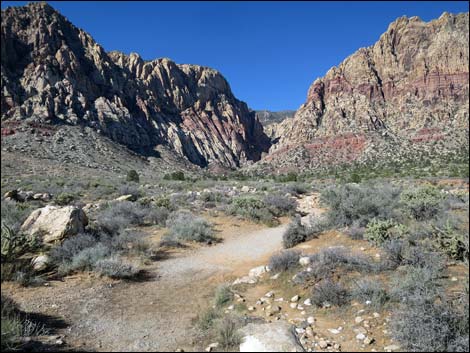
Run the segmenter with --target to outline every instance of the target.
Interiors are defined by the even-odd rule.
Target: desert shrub
[[[18,231],[16,231],[5,223],[1,222],[1,250],[2,262],[12,261],[29,251],[32,251],[38,247],[38,242],[37,238],[26,234],[21,233]]]
[[[263,201],[266,206],[271,212],[273,214],[278,217],[280,216],[291,215],[295,212],[297,205],[296,201],[289,197],[273,194],[271,194],[264,197]]]
[[[352,224],[352,225],[348,227],[348,228],[345,232],[345,234],[349,237],[354,240],[362,240],[364,237],[364,235],[366,228],[360,226],[356,224]]]
[[[138,183],[140,179],[139,175],[136,170],[129,170],[127,173],[126,177],[126,181],[130,182],[134,182]]]
[[[232,202],[228,209],[228,213],[233,215],[237,215],[242,217],[248,219],[271,226],[276,224],[275,216],[267,208],[265,203],[261,200],[257,198],[250,196],[241,196],[243,197],[238,197],[232,200]]]
[[[401,194],[400,201],[405,211],[412,217],[417,220],[429,219],[437,215],[441,209],[441,203],[443,200],[443,196],[438,188],[431,186],[423,186],[404,190]]]
[[[197,324],[200,329],[204,331],[206,331],[212,328],[214,324],[215,321],[220,317],[220,313],[214,308],[210,308],[199,314],[197,320]]]
[[[66,239],[59,245],[53,248],[50,252],[50,257],[52,262],[58,264],[68,261],[84,249],[92,247],[97,244],[98,240],[95,236],[86,233],[82,233],[75,236]]]
[[[312,274],[319,278],[329,277],[336,270],[341,268],[347,271],[357,271],[362,273],[375,272],[381,270],[381,264],[376,263],[374,260],[362,254],[356,254],[352,253],[347,249],[343,247],[334,247],[330,248],[324,249],[310,257],[311,261],[310,267],[312,268]]]
[[[131,225],[141,225],[145,224],[145,220],[151,211],[150,207],[143,206],[137,203],[126,201],[118,202],[109,203],[108,206],[99,211],[96,222],[101,229],[109,234],[117,233],[121,229],[125,228]]]
[[[288,193],[292,195],[302,195],[307,193],[308,191],[308,187],[306,184],[300,183],[294,183],[287,185],[284,189],[286,193]]]
[[[404,256],[405,242],[400,239],[391,239],[383,242],[382,245],[382,249],[384,250],[386,257],[386,261],[388,262],[388,266],[392,269],[397,267],[401,265],[404,261]]]
[[[469,251],[468,247],[469,239],[468,227],[466,230],[460,229],[456,226],[451,223],[448,219],[445,224],[441,226],[435,226],[435,238],[434,242],[436,249],[445,254],[451,258],[457,260],[468,260],[469,256]]]
[[[63,192],[55,196],[53,200],[55,204],[62,206],[70,205],[73,202],[77,199],[77,195],[71,193],[65,192]]]
[[[221,285],[216,289],[215,294],[215,299],[214,299],[216,307],[220,308],[221,307],[227,304],[231,301],[233,300],[233,294],[229,286],[227,285]]]
[[[186,179],[184,173],[181,171],[178,171],[170,173],[164,175],[163,179],[168,180],[172,180],[183,181]]]
[[[217,321],[217,325],[216,329],[217,339],[221,347],[225,349],[232,348],[239,345],[241,342],[241,336],[238,332],[239,325],[236,319],[229,316],[226,316],[221,319]]]
[[[288,174],[278,176],[277,179],[280,182],[285,182],[283,183],[291,182],[295,182],[298,180],[298,176],[297,173],[293,172],[286,173]]]
[[[328,227],[327,223],[321,219],[316,219],[308,226],[303,225],[301,221],[300,217],[295,217],[289,225],[283,235],[283,244],[284,248],[289,248],[293,247],[298,244],[306,241],[312,239],[317,236]]]
[[[415,303],[403,306],[396,310],[392,314],[391,329],[394,339],[401,343],[404,349],[411,351],[445,352],[456,351],[466,352],[469,348],[468,341],[468,311],[466,315],[461,315],[461,308],[455,308],[453,304],[447,300],[444,300],[439,302],[429,301]]]
[[[1,200],[1,223],[6,225],[16,232],[20,229],[20,227],[31,211],[31,207],[27,204],[21,204],[14,201],[8,200]]]
[[[202,242],[210,244],[216,240],[212,225],[203,218],[195,216],[189,211],[183,210],[171,213],[167,221],[167,227],[169,228],[169,232],[165,236],[165,238],[174,240]]]
[[[380,220],[393,219],[396,215],[396,207],[398,203],[399,189],[390,185],[384,184],[345,184],[345,185],[327,188],[321,193],[321,198],[322,202],[329,206],[328,216],[330,223],[339,226],[348,226],[352,224],[356,221],[360,226],[365,226],[370,220],[375,218]]]
[[[419,303],[433,301],[438,295],[442,293],[442,289],[440,281],[441,271],[438,270],[432,267],[422,267],[406,266],[405,270],[396,273],[392,279],[392,283],[390,293],[392,299],[397,302],[408,303],[415,302]]]
[[[135,184],[128,183],[121,185],[118,189],[118,193],[121,195],[131,195],[136,199],[137,199],[143,196],[143,191],[139,188],[138,184]]]
[[[300,252],[292,250],[285,250],[273,255],[272,255],[269,261],[269,266],[270,270],[275,272],[286,271],[299,266],[299,262],[300,256]]]
[[[117,256],[112,257],[99,260],[94,264],[94,269],[102,275],[117,279],[127,279],[135,277],[140,271],[133,263],[128,262]]]
[[[35,337],[48,334],[48,331],[44,325],[31,319],[27,315],[20,311],[18,305],[11,299],[1,294],[1,351],[8,351],[21,350],[22,341],[21,338],[26,337]]]
[[[90,247],[84,249],[79,252],[70,259],[61,263],[58,268],[58,273],[61,275],[66,275],[71,273],[75,271],[92,271],[96,263],[100,260],[104,259],[109,256],[111,252],[109,248],[99,242],[96,246]]]
[[[364,234],[364,238],[370,242],[376,245],[380,245],[390,238],[391,229],[397,226],[395,222],[391,220],[383,220],[372,219],[367,225],[366,230]]]
[[[347,304],[350,300],[350,294],[347,289],[340,284],[333,281],[329,279],[327,279],[320,282],[320,283],[313,287],[312,291],[311,300],[314,305],[321,307],[329,305],[340,306]]]
[[[163,226],[165,225],[170,213],[168,209],[163,207],[150,207],[147,212],[147,213],[143,219],[145,223],[158,225]]]
[[[370,301],[372,307],[378,310],[384,306],[388,301],[390,299],[389,295],[381,283],[376,280],[363,279],[355,283],[355,284],[351,292],[352,296],[363,303]]]
[[[158,208],[165,208],[170,210],[172,205],[171,204],[171,200],[169,197],[165,196],[160,196],[154,200],[153,205]]]
[[[106,246],[113,253],[117,252],[120,253],[135,253],[139,255],[146,254],[149,249],[148,243],[144,239],[145,234],[141,232],[133,230],[121,230],[120,232],[112,236],[101,234],[99,238],[100,243]]]

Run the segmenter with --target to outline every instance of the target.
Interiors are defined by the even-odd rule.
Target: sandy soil
[[[147,279],[137,282],[120,282],[84,275],[66,278],[64,282],[55,281],[37,288],[22,288],[12,284],[6,284],[3,290],[20,304],[24,310],[62,318],[67,324],[57,332],[63,335],[68,345],[76,349],[103,351],[173,351],[179,348],[189,351],[201,349],[191,322],[213,297],[213,292],[216,286],[241,274],[246,274],[249,269],[257,265],[263,264],[270,255],[281,248],[282,235],[285,225],[274,228],[260,229],[262,227],[233,219],[217,218],[216,225],[224,242],[212,246],[194,248],[168,254],[169,258],[161,259],[147,267]]]

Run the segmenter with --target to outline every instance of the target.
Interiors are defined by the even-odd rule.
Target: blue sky
[[[230,84],[235,95],[254,109],[266,109],[273,110],[296,109],[304,102],[308,88],[315,79],[324,75],[329,68],[336,65],[359,48],[373,44],[387,28],[390,22],[403,15],[419,17],[427,21],[438,17],[445,11],[456,13],[468,11],[468,2],[418,2],[414,1],[394,2],[182,2],[52,2],[48,2],[76,25],[89,33],[107,50],[119,50],[126,53],[137,52],[145,59],[168,57],[179,63],[189,63],[212,67],[221,71]],[[22,5],[27,2],[2,1],[2,7]]]

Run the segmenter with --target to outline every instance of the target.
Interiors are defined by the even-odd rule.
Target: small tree
[[[127,174],[127,181],[130,182],[134,182],[138,183],[139,181],[139,175],[136,170],[129,170]]]

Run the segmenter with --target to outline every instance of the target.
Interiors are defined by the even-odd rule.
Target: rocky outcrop
[[[137,54],[126,55],[118,52],[107,53],[89,34],[74,26],[64,17],[46,3],[32,3],[26,6],[2,9],[1,39],[2,43],[1,57],[2,121],[29,120],[39,123],[80,125],[90,127],[137,152],[153,156],[156,146],[167,146],[193,163],[202,166],[217,164],[227,167],[237,167],[249,161],[257,161],[269,147],[270,143],[254,113],[249,111],[247,105],[234,97],[227,82],[219,72],[209,68],[193,65],[179,65],[168,59],[145,61]],[[8,136],[10,132],[2,128],[2,135]]]
[[[88,218],[82,209],[72,206],[61,207],[49,205],[33,211],[25,221],[21,227],[21,231],[30,235],[40,237],[43,243],[56,243],[61,241],[65,238],[70,236],[75,235],[84,230],[84,228],[88,223]]]
[[[314,168],[322,164],[341,164],[373,158],[387,157],[379,153],[384,143],[396,148],[393,155],[405,145],[407,153],[412,153],[416,145],[435,144],[441,141],[448,147],[457,149],[468,146],[469,86],[469,17],[468,13],[455,15],[444,13],[440,18],[427,23],[416,17],[402,17],[393,22],[388,29],[373,46],[360,49],[311,85],[307,95],[307,100],[296,113],[294,118],[281,122],[275,131],[280,141],[270,149],[270,154],[264,162],[277,166],[299,165],[301,161],[306,167]]]

